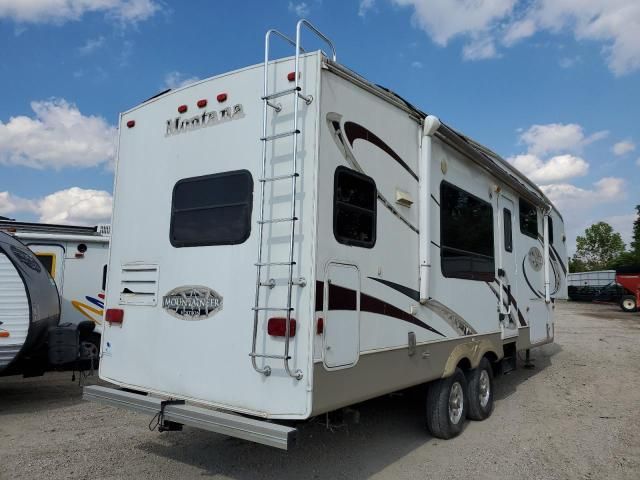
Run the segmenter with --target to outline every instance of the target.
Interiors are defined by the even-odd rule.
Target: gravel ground
[[[615,306],[568,303],[558,306],[555,344],[531,351],[537,367],[533,370],[519,369],[497,380],[495,412],[487,421],[469,423],[461,436],[448,442],[432,438],[425,432],[423,408],[419,395],[395,394],[356,406],[362,416],[359,423],[327,430],[321,421],[306,424],[301,431],[299,448],[288,453],[194,429],[160,434],[148,431],[149,417],[81,401],[81,392],[67,374],[53,374],[31,380],[14,377],[0,379],[0,479],[149,478],[301,479],[327,478],[496,479],[640,479],[640,314],[624,314]]]

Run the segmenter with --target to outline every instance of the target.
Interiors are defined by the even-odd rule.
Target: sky
[[[608,221],[629,243],[635,206],[640,203],[640,39],[640,0],[308,0],[304,1],[162,0],[0,0],[0,214],[19,220],[74,224],[108,223],[111,209],[118,115],[160,91],[262,61],[264,32],[271,27],[293,34],[298,17],[308,18],[334,41],[340,62],[373,82],[392,89],[422,109],[501,154],[541,187],[565,217],[569,251],[574,251],[575,237],[594,221]],[[307,48],[320,48],[310,37]],[[290,51],[274,51],[275,55],[290,55]]]

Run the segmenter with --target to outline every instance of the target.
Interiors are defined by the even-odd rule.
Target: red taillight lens
[[[135,125],[135,121],[133,120],[129,120],[126,125],[127,125],[128,128],[133,128]]]
[[[318,318],[317,322],[316,331],[316,332],[318,335],[322,335],[324,330],[324,322],[323,318]]]
[[[227,100],[227,94],[225,93],[221,93],[216,96],[218,102],[223,102]]]
[[[115,323],[118,324],[123,324],[124,310],[120,309],[107,309],[105,315],[105,320],[111,324]]]
[[[291,82],[295,81],[295,76],[296,78],[295,72],[289,72],[287,76],[288,81]],[[300,75],[298,75],[298,78],[300,78]]]
[[[181,113],[185,113],[188,109],[187,105],[182,105],[178,107],[178,112]]]
[[[268,319],[267,329],[269,335],[273,336],[286,337],[286,318],[282,317],[277,317]],[[292,318],[290,320],[290,337],[294,337],[296,332],[296,320]]]
[[[207,106],[207,102],[208,103],[206,99],[202,99],[197,102],[197,106],[200,108],[203,108]]]

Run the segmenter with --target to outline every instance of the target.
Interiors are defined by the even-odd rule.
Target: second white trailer
[[[566,296],[566,251],[562,217],[541,191],[528,179],[494,153],[388,91],[373,84],[319,52],[302,54],[299,45],[300,32],[309,22],[299,22],[295,56],[231,72],[158,96],[121,115],[104,333],[101,348],[100,377],[128,391],[102,387],[85,388],[85,398],[159,415],[160,426],[169,429],[185,423],[287,449],[296,430],[271,421],[305,419],[405,387],[430,382],[427,425],[433,434],[446,439],[460,432],[465,418],[484,419],[492,412],[494,370],[504,358],[514,361],[516,352],[554,341],[554,299]],[[268,40],[281,35],[271,30]]]

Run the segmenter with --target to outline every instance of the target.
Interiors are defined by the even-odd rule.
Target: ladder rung
[[[289,308],[285,308],[267,307],[253,307],[252,309],[255,311],[281,311],[279,312],[293,311],[294,309],[293,307]]]
[[[297,263],[295,262],[260,262],[255,264],[255,266],[261,266],[259,267],[266,266],[285,266],[294,265]]]
[[[281,175],[277,176],[264,178],[259,179],[260,182],[268,182],[280,180],[285,179],[289,179],[294,177],[298,177],[299,175],[298,173],[295,173],[291,174]]]
[[[285,137],[298,134],[299,134],[301,130],[297,129],[295,130],[289,131],[274,135],[265,137],[261,137],[261,141],[271,141],[276,139]]]
[[[284,360],[285,359],[289,360],[293,357],[289,356],[279,355],[260,354],[254,353],[250,353],[249,356],[257,358],[265,358],[276,359],[280,359]]]
[[[265,220],[258,220],[258,224],[269,224],[287,222],[293,221],[297,221],[299,217],[289,217],[285,218],[280,218]]]
[[[299,87],[295,87],[277,92],[261,97],[262,100],[268,100],[291,94],[295,92],[297,92],[301,91],[301,87],[297,86]]]

